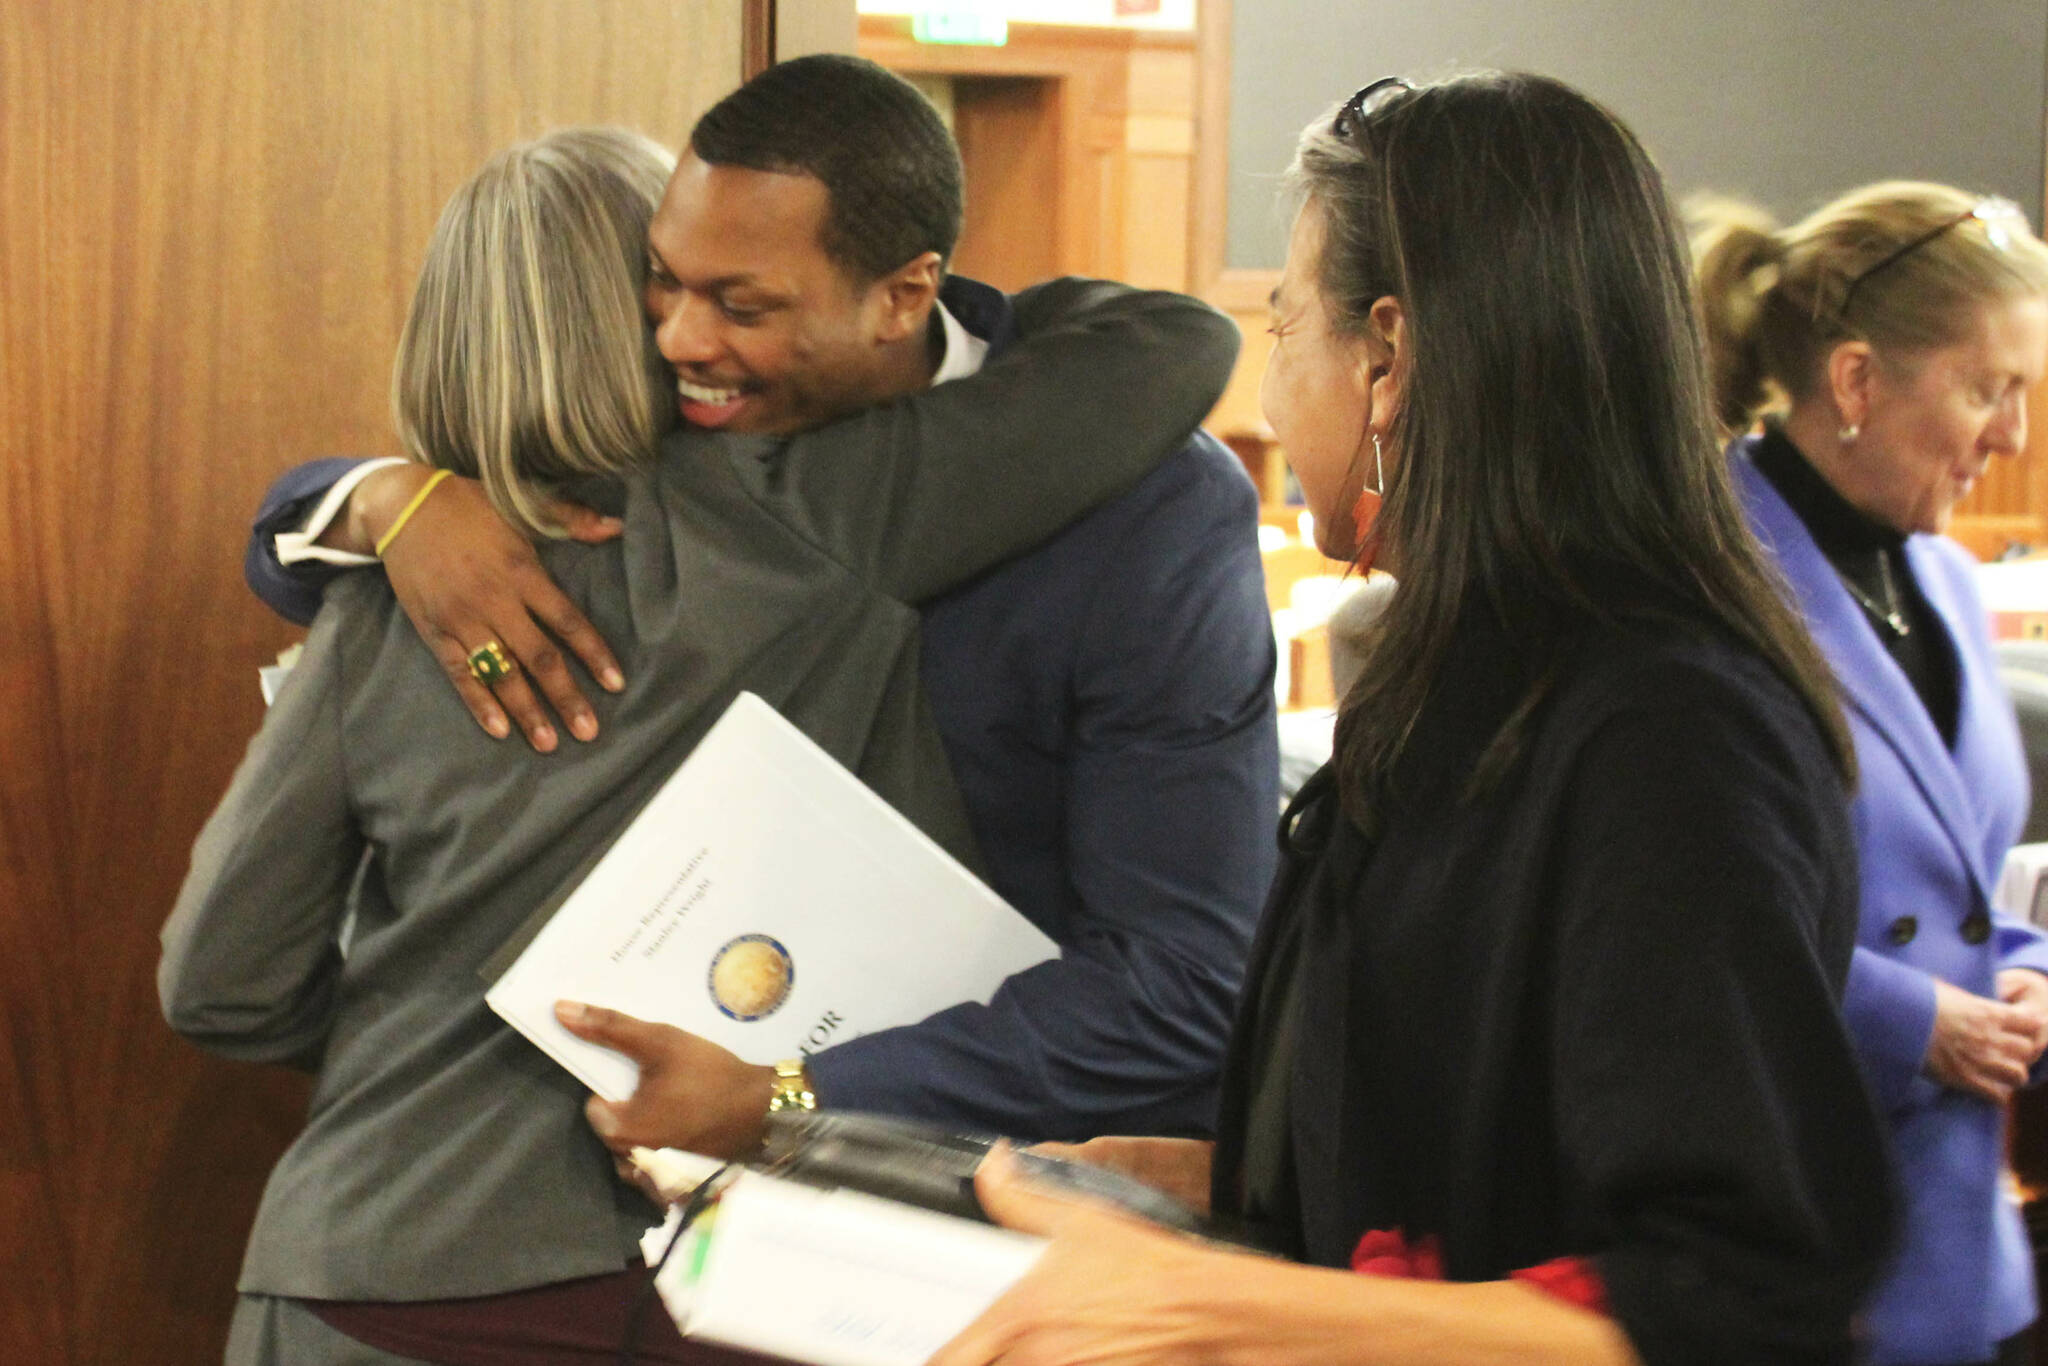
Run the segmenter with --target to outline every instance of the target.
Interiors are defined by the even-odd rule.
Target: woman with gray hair
[[[2027,813],[2027,777],[2011,705],[2000,683],[1972,559],[1938,533],[1992,458],[2017,456],[2025,445],[2027,396],[2048,367],[2048,253],[2015,205],[1935,184],[1889,181],[1850,192],[1782,231],[1755,209],[1719,201],[1699,205],[1698,275],[1720,420],[1739,435],[1729,455],[1753,525],[1775,556],[1841,685],[1862,777],[1853,812],[1862,872],[1860,926],[1843,1007],[1864,1068],[1890,1127],[1904,1192],[1903,1233],[1864,1317],[1878,1365],[2028,1362],[2036,1299],[2033,1251],[2004,1178],[2004,1103],[2037,1073],[2048,1037],[2048,938],[1990,907],[1990,895]]]
[[[1192,300],[1081,281],[1054,282],[1016,300],[1022,340],[977,374],[785,439],[670,431],[673,403],[641,313],[649,223],[673,160],[646,139],[613,130],[574,130],[500,153],[453,198],[435,233],[399,351],[394,389],[399,429],[414,460],[478,476],[505,514],[539,535],[559,531],[550,500],[575,479],[614,478],[623,535],[598,545],[556,539],[542,549],[548,568],[621,656],[634,682],[597,700],[605,739],[547,758],[480,734],[378,574],[334,582],[298,662],[194,850],[193,866],[164,932],[159,988],[172,1027],[216,1053],[317,1071],[308,1124],[272,1172],[251,1237],[228,1357],[234,1362],[504,1361],[616,1349],[638,1284],[637,1237],[656,1216],[585,1122],[583,1086],[490,1013],[478,969],[610,840],[743,689],[758,693],[958,857],[979,861],[918,680],[918,603],[1039,542],[1176,451],[1219,393],[1237,348],[1230,322]],[[643,1359],[666,1360],[682,1348],[664,1319],[641,1346]]]
[[[1303,198],[1275,301],[1263,406],[1306,494],[1325,554],[1383,566],[1398,580],[1339,715],[1335,760],[1299,794],[1282,824],[1283,866],[1248,968],[1214,1144],[1099,1139],[1079,1153],[1168,1182],[1289,1261],[1237,1255],[1035,1190],[998,1163],[981,1174],[983,1200],[1002,1221],[1051,1236],[1035,1268],[933,1365],[1451,1366],[1455,1363],[1843,1363],[1853,1360],[1852,1320],[1886,1242],[1888,1176],[1881,1138],[1836,1007],[1855,934],[1855,864],[1844,790],[1854,762],[1824,666],[1746,532],[1714,439],[1684,244],[1650,158],[1614,116],[1554,80],[1510,74],[1371,84],[1303,135],[1294,171]]]
[[[492,157],[448,202],[437,225],[398,346],[391,389],[394,420],[407,455],[417,462],[476,479],[505,521],[539,538],[565,535],[551,491],[582,476],[618,474],[649,462],[661,434],[675,424],[672,381],[641,316],[647,205],[658,204],[674,162],[669,152],[637,134],[609,127],[560,130]]]

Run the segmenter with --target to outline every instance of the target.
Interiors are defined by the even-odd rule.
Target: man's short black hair
[[[948,261],[960,234],[963,214],[963,178],[958,150],[936,110],[914,87],[870,60],[828,53],[803,57],[770,67],[716,104],[699,120],[691,136],[691,151],[706,164],[813,176],[827,187],[830,203],[820,243],[827,255],[863,283],[877,279],[929,250]]]

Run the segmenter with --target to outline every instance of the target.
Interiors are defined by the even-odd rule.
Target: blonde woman
[[[224,1056],[318,1069],[308,1125],[273,1171],[251,1238],[228,1357],[235,1362],[495,1361],[616,1348],[636,1285],[636,1237],[654,1216],[584,1121],[582,1087],[487,1011],[478,967],[618,829],[742,687],[758,692],[958,855],[976,857],[918,682],[916,603],[1041,540],[1178,449],[1219,391],[1236,349],[1231,324],[1189,300],[1067,280],[1018,298],[1023,340],[977,375],[787,439],[660,431],[670,407],[640,316],[648,223],[670,169],[669,155],[635,135],[589,129],[553,135],[498,155],[454,198],[435,233],[396,364],[397,422],[414,459],[477,475],[506,514],[543,536],[554,529],[550,498],[576,478],[612,476],[624,534],[601,545],[554,539],[541,552],[550,571],[616,650],[632,683],[595,701],[605,738],[546,758],[480,733],[377,574],[348,575],[331,586],[302,657],[195,849],[192,869],[165,931],[160,994],[173,1027]],[[642,1359],[665,1360],[682,1349],[665,1320],[643,1324]]]
[[[1717,413],[1736,432],[1771,411],[1762,431],[1736,439],[1730,454],[1752,524],[1775,555],[1842,687],[1861,776],[1854,812],[1861,868],[1860,928],[1844,1008],[1866,1074],[1888,1119],[1903,1178],[1903,1232],[1863,1319],[1878,1363],[2025,1362],[2036,1306],[2032,1255],[2015,1202],[2002,1183],[2004,1102],[2037,1075],[2048,1027],[2048,944],[2037,931],[1991,910],[1988,893],[2028,812],[2027,778],[2011,706],[2000,686],[1969,556],[1940,535],[1955,506],[1992,459],[2018,455],[2025,443],[2027,394],[2048,364],[2048,253],[2015,206],[1937,184],[1886,182],[1851,192],[1783,231],[1755,210],[1728,203],[1700,204],[1699,289],[1707,317]]]

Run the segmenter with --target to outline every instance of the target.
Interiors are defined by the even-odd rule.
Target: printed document
[[[866,1033],[910,1023],[962,1002],[985,1003],[1005,978],[1057,955],[1058,946],[759,697],[743,692],[559,907],[540,916],[487,967],[489,1006],[600,1095],[616,1101],[632,1094],[638,1069],[618,1053],[580,1041],[557,1024],[552,1007],[563,998],[611,1008],[696,1033],[757,1064],[805,1055]]]
[[[656,1289],[684,1336],[816,1366],[919,1366],[973,1321],[1032,1267],[1046,1246],[1043,1239],[846,1190],[823,1190],[748,1171],[739,1175],[669,1252],[679,1222],[676,1213],[642,1239],[643,1257],[659,1267]]]

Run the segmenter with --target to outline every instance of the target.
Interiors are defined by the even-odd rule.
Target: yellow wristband
[[[451,476],[452,471],[440,469],[433,472],[402,510],[381,538],[375,543],[374,554],[381,559],[390,545],[437,485]]]

